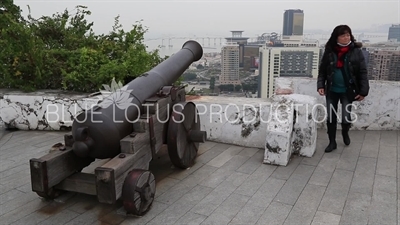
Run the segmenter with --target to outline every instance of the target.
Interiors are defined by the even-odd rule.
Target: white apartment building
[[[317,78],[320,58],[320,49],[316,43],[297,41],[286,42],[282,41],[285,47],[264,46],[260,48],[259,80],[258,98],[269,98],[275,93],[274,82],[274,78],[283,76],[288,77],[310,77]]]
[[[221,74],[219,78],[219,84],[223,85],[228,84],[235,84],[233,85],[241,84],[239,77],[239,45],[236,43],[229,43],[229,42],[224,46],[222,47],[221,52]]]
[[[286,47],[318,47],[319,43],[318,41],[308,40],[303,40],[303,35],[294,35],[290,36],[282,36],[282,40],[281,41],[285,48]]]

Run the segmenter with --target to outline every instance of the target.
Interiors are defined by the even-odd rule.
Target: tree
[[[255,93],[256,92],[258,88],[258,84],[256,83],[242,83],[242,87],[244,91],[249,91],[253,93]]]
[[[238,84],[239,85],[235,85],[234,90],[236,91],[240,91],[242,89],[242,85]]]
[[[183,79],[186,81],[188,81],[195,80],[197,76],[195,73],[184,73],[183,75]]]
[[[47,89],[61,89],[74,91],[93,92],[98,91],[102,84],[108,84],[114,78],[118,81],[127,82],[146,72],[164,60],[159,56],[158,51],[147,52],[144,42],[144,34],[148,31],[139,21],[133,24],[130,30],[125,31],[119,23],[119,16],[115,17],[114,25],[108,34],[97,35],[92,31],[93,23],[85,19],[92,13],[84,6],[76,6],[75,13],[71,13],[66,9],[61,13],[56,13],[51,16],[45,16],[35,19],[29,14],[27,20],[21,16],[21,10],[10,0],[3,0],[0,7],[5,9],[0,15],[0,45],[5,47],[0,50],[0,62],[6,62],[0,71],[4,78],[0,80],[0,88],[19,88],[24,90]]]
[[[212,93],[214,93],[215,85],[215,76],[214,76],[210,78],[210,87],[209,87],[212,91]]]
[[[222,91],[234,91],[234,85],[232,84],[222,84],[224,85],[219,85],[218,88]]]

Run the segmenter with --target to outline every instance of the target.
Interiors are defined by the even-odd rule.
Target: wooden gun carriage
[[[130,108],[115,107],[111,110],[109,105],[97,106],[78,115],[73,124],[71,133],[64,135],[64,143],[58,149],[39,158],[30,159],[30,166],[32,190],[42,197],[51,199],[55,198],[65,191],[95,195],[100,203],[115,204],[120,198],[127,213],[137,215],[142,215],[148,211],[154,199],[156,188],[156,182],[153,174],[149,169],[149,163],[165,144],[171,161],[176,167],[184,169],[192,166],[197,155],[199,144],[206,141],[206,132],[200,130],[200,120],[195,103],[186,101],[184,87],[179,87],[172,85],[192,62],[200,60],[203,53],[202,48],[196,41],[188,41],[183,46],[181,50],[148,72],[135,79],[122,88],[124,92],[111,94],[108,98],[127,93],[130,101]],[[81,172],[97,159],[103,159],[105,163],[96,167],[93,173]],[[96,117],[101,123],[81,119],[89,115]],[[109,119],[111,115],[115,117],[115,122]]]

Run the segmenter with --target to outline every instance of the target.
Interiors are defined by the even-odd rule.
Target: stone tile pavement
[[[5,134],[0,141],[0,224],[125,224],[264,224],[268,225],[279,224],[397,224],[399,220],[399,194],[400,131],[351,131],[352,145],[344,147],[338,130],[338,149],[331,153],[325,154],[323,150],[327,144],[327,138],[324,130],[320,130],[317,145],[317,151],[312,158],[294,156],[287,167],[281,167],[262,164],[264,150],[210,142],[202,143],[195,166],[186,170],[179,170],[172,167],[166,151],[162,150],[157,158],[153,159],[150,169],[156,176],[157,183],[156,198],[149,212],[142,217],[126,216],[120,202],[115,205],[99,204],[95,197],[81,194],[67,193],[52,201],[44,201],[31,191],[28,159],[44,155],[52,145],[63,140],[63,132],[17,131]]]

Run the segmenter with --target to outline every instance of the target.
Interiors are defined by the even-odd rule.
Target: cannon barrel
[[[101,159],[110,158],[114,157],[120,153],[120,140],[133,132],[133,128],[132,124],[141,114],[143,107],[143,102],[147,99],[153,96],[164,86],[172,85],[184,72],[193,62],[200,60],[203,54],[203,50],[201,46],[198,42],[190,40],[183,44],[182,49],[149,71],[141,75],[130,82],[118,91],[113,93],[96,106],[79,114],[75,119],[72,126],[72,135],[74,139],[73,150],[76,155],[80,157],[89,157]]]

